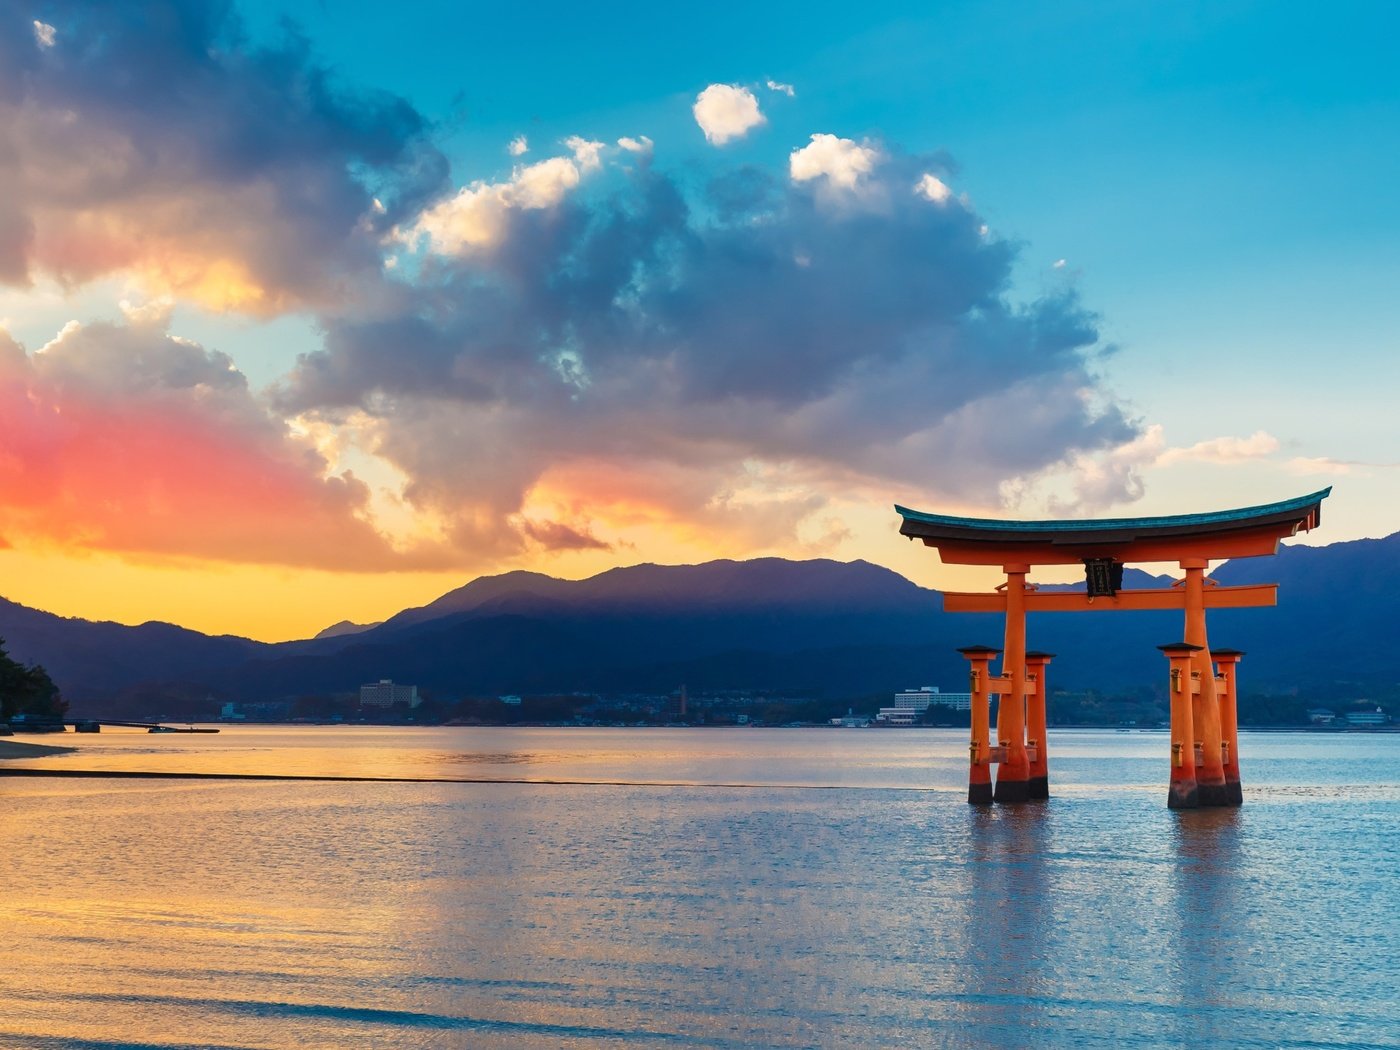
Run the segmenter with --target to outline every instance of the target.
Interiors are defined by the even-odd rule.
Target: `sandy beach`
[[[13,741],[9,739],[0,739],[0,760],[7,759],[22,759],[37,758],[72,752],[78,749],[73,747],[26,743]]]

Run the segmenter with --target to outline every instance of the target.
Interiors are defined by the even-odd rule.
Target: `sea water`
[[[0,778],[1,1047],[16,1047],[652,1047],[1375,1047],[1400,1045],[1400,735],[1243,733],[1244,807],[1172,813],[1165,806],[1169,743],[1164,733],[1050,732],[1051,800],[1014,808],[965,805],[965,730],[232,728],[212,737],[118,733],[62,738],[78,752],[4,767],[402,778],[372,782]]]

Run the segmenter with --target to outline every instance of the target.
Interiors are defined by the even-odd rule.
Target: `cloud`
[[[510,142],[507,148],[509,153],[513,157],[518,157],[522,156],[529,151],[529,147],[527,137],[523,134],[518,136]]]
[[[1302,475],[1357,475],[1366,476],[1377,470],[1391,470],[1400,468],[1400,462],[1381,462],[1337,459],[1332,457],[1318,456],[1320,457],[1293,457],[1286,462],[1285,467],[1291,473]]]
[[[711,84],[698,95],[692,109],[695,120],[711,145],[720,146],[732,140],[744,137],[752,129],[765,123],[766,119],[760,110],[757,99],[749,89],[737,85]]]
[[[1168,447],[1162,425],[1150,424],[1119,445],[1089,453],[1077,453],[1033,477],[1009,478],[1002,488],[1003,501],[1011,506],[1033,501],[1041,489],[1058,489],[1045,496],[1045,504],[1053,516],[1074,517],[1097,513],[1141,499],[1145,491],[1144,473],[1150,469],[1186,463],[1229,465],[1268,458],[1281,447],[1277,439],[1263,430],[1244,438],[1225,436],[1204,440],[1187,447]]]
[[[795,96],[795,90],[793,85],[776,81],[772,79],[767,79],[765,83],[768,89],[780,93],[784,94],[791,98]]]
[[[577,529],[562,523],[549,521],[539,522],[524,520],[520,524],[520,531],[527,539],[550,551],[581,550],[610,550],[613,546],[600,540],[585,529]]]
[[[580,136],[571,136],[564,141],[564,145],[572,152],[575,161],[581,171],[586,172],[596,171],[601,165],[601,155],[605,143],[585,139]]]
[[[184,557],[341,569],[386,568],[414,562],[399,556],[363,518],[369,496],[366,485],[349,472],[332,473],[324,457],[259,404],[228,357],[166,332],[163,318],[154,314],[122,324],[72,324],[32,357],[0,331],[0,518],[0,528],[10,540],[146,556]]]
[[[951,190],[943,181],[930,173],[924,172],[915,186],[915,192],[931,202],[941,204],[947,202],[951,196]]]
[[[54,0],[55,47],[44,47],[26,19],[0,15],[0,281],[54,280],[71,285],[117,273],[137,286],[121,322],[73,325],[34,354],[0,341],[0,535],[104,550],[343,568],[490,565],[546,551],[582,554],[672,538],[689,550],[746,554],[826,549],[842,535],[842,501],[996,503],[1003,483],[1081,462],[1109,464],[1084,498],[1134,491],[1134,442],[1146,437],[1095,377],[1096,319],[1070,288],[1027,302],[1010,294],[1017,246],[991,235],[971,204],[942,181],[951,160],[818,133],[780,168],[727,164],[723,152],[680,174],[659,170],[649,137],[566,138],[558,155],[515,165],[508,175],[450,180],[425,120],[404,100],[341,86],[294,34],[272,48],[250,45],[226,4],[152,0],[148,8]],[[189,301],[253,314],[305,311],[323,335],[266,398],[254,393],[226,356],[171,334],[171,304]],[[711,144],[724,145],[765,122],[753,90],[715,83],[696,97],[694,116]],[[384,505],[413,524],[385,540]]]
[[[605,166],[590,186],[550,194],[550,208],[502,206],[490,251],[443,251],[426,282],[404,281],[388,309],[323,319],[325,345],[303,356],[276,394],[280,412],[356,429],[356,442],[407,477],[403,496],[416,511],[442,523],[446,542],[479,558],[508,558],[540,542],[521,522],[555,522],[615,545],[663,533],[714,551],[795,550],[804,536],[831,535],[832,505],[853,491],[995,504],[1000,481],[1129,442],[1137,428],[1098,386],[1088,368],[1096,324],[1071,290],[1022,304],[1007,295],[1016,248],[984,234],[979,216],[951,197],[936,207],[911,189],[936,159],[829,137],[834,148],[807,155],[798,181],[746,166],[725,172],[701,189],[651,167]],[[832,209],[822,199],[832,179],[852,182],[880,208]],[[424,216],[424,229],[444,218],[440,208]]]
[[[409,230],[409,239],[424,234],[436,251],[453,254],[474,248],[490,247],[504,239],[512,210],[528,211],[555,208],[580,183],[582,176],[579,165],[569,158],[555,157],[516,169],[508,181],[500,183],[477,182],[461,190],[458,194],[435,205],[423,213]]]
[[[341,86],[294,33],[273,47],[254,46],[245,36],[231,5],[193,0],[156,0],[137,11],[130,5],[58,0],[45,7],[47,22],[34,26],[13,17],[0,19],[0,186],[0,281],[21,286],[45,276],[72,286],[114,273],[134,278],[150,294],[173,294],[212,307],[268,316],[284,310],[356,301],[365,282],[378,279],[383,236],[446,187],[447,163],[428,138],[427,123],[406,101],[380,93],[357,93]]]
[[[880,150],[867,142],[863,144],[829,134],[813,134],[808,145],[792,152],[789,163],[790,176],[794,182],[825,181],[828,185],[848,190],[855,190],[864,178],[872,173],[881,159]]]
[[[1235,463],[1267,457],[1279,449],[1279,440],[1261,429],[1246,438],[1226,436],[1202,441],[1185,448],[1165,449],[1156,462],[1160,465],[1169,465],[1181,462],[1199,462],[1219,464]]]
[[[1077,453],[1069,457],[1067,464],[1056,465],[1044,472],[1044,476],[1069,473],[1069,498],[1052,493],[1046,500],[1049,514],[1054,517],[1080,517],[1103,513],[1112,507],[1137,501],[1145,494],[1144,471],[1159,461],[1165,447],[1161,425],[1153,425],[1117,446],[1094,453]],[[1037,481],[1023,478],[1013,480],[1003,486],[1003,502],[1013,507],[1023,502],[1035,487]]]

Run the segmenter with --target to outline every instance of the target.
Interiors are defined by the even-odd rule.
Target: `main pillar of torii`
[[[1183,641],[1161,647],[1170,659],[1173,762],[1168,804],[1173,808],[1239,804],[1241,798],[1236,733],[1234,664],[1242,653],[1208,648],[1206,610],[1275,605],[1277,585],[1218,587],[1204,575],[1210,561],[1275,554],[1280,540],[1317,527],[1328,488],[1294,500],[1233,510],[1173,516],[1090,520],[1003,521],[930,514],[898,507],[901,534],[935,548],[944,563],[1000,567],[1007,577],[1004,586],[991,593],[944,592],[945,612],[999,612],[1006,618],[1003,650],[977,646],[961,650],[972,664],[973,720],[969,802],[1018,802],[1045,795],[1048,775],[1044,760],[1044,662],[1028,667],[1026,613],[1035,612],[1177,609],[1184,613]],[[1125,564],[1175,562],[1183,569],[1184,578],[1171,588],[1120,590]],[[1041,592],[1026,580],[1034,566],[1082,563],[1086,570],[1085,592]],[[992,695],[1000,696],[994,746],[986,712]],[[1000,674],[990,674],[990,661],[1000,652]],[[1028,714],[1039,737],[1027,736]],[[991,784],[990,767],[999,766],[994,788]]]

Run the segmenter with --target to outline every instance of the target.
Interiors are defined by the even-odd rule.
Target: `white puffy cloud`
[[[41,48],[50,48],[54,46],[56,31],[55,27],[38,20],[33,20],[33,29],[36,41]]]
[[[424,212],[409,232],[410,238],[425,234],[434,249],[444,254],[457,254],[467,249],[489,247],[502,241],[511,210],[539,210],[557,206],[581,181],[580,167],[567,157],[555,157],[515,169],[509,181],[498,183],[476,182]]]
[[[915,186],[915,192],[933,203],[942,204],[951,198],[951,190],[942,180],[930,173],[925,172]]]
[[[753,128],[767,122],[753,93],[745,87],[722,84],[712,84],[705,88],[697,97],[693,107],[694,118],[710,143],[717,146],[744,136]]]
[[[882,155],[877,146],[823,133],[812,135],[808,145],[792,152],[790,156],[790,175],[794,183],[825,179],[829,185],[854,190],[863,178],[873,172]]]
[[[584,172],[596,171],[601,165],[601,153],[604,147],[604,143],[585,139],[580,136],[574,135],[564,140],[564,145],[573,153],[574,159],[580,169]]]
[[[766,80],[766,85],[770,90],[784,94],[790,97],[795,97],[795,90],[793,85],[776,81],[770,78]]]
[[[555,157],[525,167],[516,172],[509,186],[508,200],[512,205],[527,209],[537,209],[553,207],[563,200],[565,195],[579,184],[581,177],[580,168],[566,158]]]
[[[637,154],[649,154],[653,152],[654,144],[650,138],[644,135],[633,138],[625,136],[617,140],[617,145],[625,151]]]
[[[522,156],[529,151],[529,147],[527,137],[522,134],[512,140],[508,145],[507,150],[512,157],[518,157]]]

